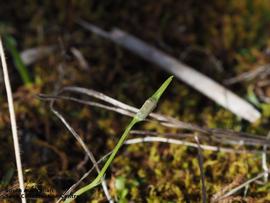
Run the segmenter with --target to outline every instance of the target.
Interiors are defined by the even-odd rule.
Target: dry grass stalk
[[[20,153],[20,149],[18,135],[17,128],[16,119],[13,102],[12,92],[9,78],[7,65],[6,62],[5,55],[2,42],[2,40],[0,37],[0,53],[2,66],[3,72],[4,80],[7,96],[9,111],[10,115],[11,127],[13,139],[15,154],[16,163],[18,175],[19,186],[21,194],[21,201],[22,203],[26,203],[25,191],[24,180],[23,175],[21,158]]]

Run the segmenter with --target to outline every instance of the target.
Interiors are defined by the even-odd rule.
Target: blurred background
[[[249,0],[235,1],[231,0],[209,1],[188,0],[184,1],[167,0],[153,1],[94,0],[44,1],[27,0],[0,2],[0,32],[4,43],[13,93],[22,153],[22,159],[27,187],[32,188],[34,184],[53,189],[56,194],[61,194],[80,178],[91,166],[90,160],[80,165],[85,158],[84,151],[64,126],[50,111],[49,103],[38,98],[38,93],[51,94],[65,86],[79,86],[99,91],[127,104],[138,107],[150,96],[169,75],[164,71],[112,42],[90,32],[78,24],[78,20],[84,20],[106,30],[116,27],[143,40],[215,80],[251,103],[262,113],[262,117],[258,122],[251,124],[239,118],[179,80],[175,79],[161,101],[156,111],[183,121],[209,128],[223,128],[257,134],[266,135],[269,129],[270,106],[268,96],[270,98],[269,67],[253,77],[234,83],[229,80],[246,72],[254,71],[269,64],[270,46],[269,30],[270,18],[270,2],[266,0]],[[148,143],[123,147],[106,176],[111,195],[120,202],[201,202],[200,173],[197,157],[197,150],[183,146],[155,143]],[[97,159],[112,150],[129,121],[129,118],[101,109],[65,101],[60,101],[55,105],[86,143]],[[206,178],[207,193],[210,197],[239,176],[249,178],[261,171],[260,155],[239,154],[204,151],[204,167]],[[2,187],[17,187],[17,177],[6,95],[2,75],[0,84],[0,181]],[[260,185],[251,185],[245,197],[244,190],[234,196],[243,202],[269,202],[270,198],[268,191],[270,183]],[[97,187],[92,193],[80,198],[77,202],[107,202],[101,187]],[[168,129],[155,123],[145,123],[138,125],[137,129],[176,133],[175,129]],[[90,181],[96,173],[92,173],[83,185]],[[45,199],[40,202],[51,202]],[[116,183],[123,184],[119,188]]]

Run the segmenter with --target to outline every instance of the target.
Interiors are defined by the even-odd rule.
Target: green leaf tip
[[[157,99],[155,100],[159,100],[159,99],[166,89],[171,82],[174,76],[170,76],[160,87],[153,95],[152,98]]]
[[[140,109],[135,116],[135,118],[138,122],[139,121],[145,120],[145,119],[155,108],[157,104],[159,99],[166,89],[172,80],[173,78],[173,76],[170,76],[160,87],[149,99],[148,98]]]
[[[6,36],[5,34],[3,38],[4,42],[4,43],[7,49],[10,53],[13,59],[13,61],[18,72],[24,84],[31,84],[32,82],[30,75],[30,74],[27,68],[23,62],[19,52],[17,49],[17,44],[15,38],[8,34]]]

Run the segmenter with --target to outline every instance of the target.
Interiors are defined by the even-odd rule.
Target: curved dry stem
[[[69,124],[66,120],[54,107],[54,101],[56,100],[51,100],[50,106],[51,110],[59,119],[65,126],[71,134],[72,134],[82,147],[90,159],[93,164],[95,168],[98,173],[100,172],[100,170],[92,152],[90,151],[84,142],[81,138],[76,132]],[[102,179],[101,182],[105,195],[107,199],[110,203],[113,203],[113,201],[109,193],[109,191],[106,183],[104,179]]]

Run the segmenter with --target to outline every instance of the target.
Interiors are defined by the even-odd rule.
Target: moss
[[[49,106],[35,97],[39,92],[52,94],[57,86],[76,85],[98,90],[131,105],[140,106],[144,100],[166,76],[154,66],[107,41],[87,33],[74,22],[80,17],[105,28],[117,26],[143,39],[170,54],[177,57],[190,47],[198,46],[208,51],[222,63],[224,70],[221,74],[209,74],[219,81],[256,68],[261,65],[269,63],[269,55],[267,51],[270,45],[269,35],[270,5],[267,0],[241,1],[215,1],[204,3],[196,1],[184,1],[162,0],[158,2],[151,0],[146,2],[112,1],[45,1],[41,4],[36,1],[29,0],[23,3],[11,1],[2,6],[1,13],[0,32],[12,34],[16,39],[19,51],[30,47],[53,44],[66,49],[65,58],[60,50],[30,67],[29,71],[34,80],[32,86],[26,86],[21,82],[13,64],[11,56],[8,55],[16,111],[21,143],[25,146],[23,154],[23,164],[32,172],[25,175],[30,184],[38,180],[61,193],[81,176],[90,166],[88,162],[81,168],[77,170],[78,165],[85,155],[75,140],[49,111]],[[117,178],[124,177],[127,194],[122,196],[123,201],[146,202],[200,202],[201,198],[200,172],[197,157],[197,151],[188,147],[170,144],[146,143],[124,147],[112,166],[106,177],[110,183],[110,189],[115,198],[121,196],[114,186]],[[248,124],[181,82],[175,82],[159,105],[158,112],[189,122],[211,128],[224,128],[266,135],[269,129],[269,105],[258,101],[264,117],[255,124]],[[114,147],[128,120],[116,114],[67,102],[60,102],[56,105],[83,138],[96,157],[100,157]],[[206,175],[207,193],[210,197],[230,183],[240,174],[246,179],[251,178],[262,171],[260,155],[251,155],[203,151],[204,161],[203,167]],[[13,165],[9,157],[13,153],[6,99],[1,95],[0,133],[1,163],[0,181]],[[250,187],[247,195],[259,202],[270,202],[269,184],[259,186],[253,182]],[[61,161],[48,149],[34,144],[35,139],[41,140],[57,148],[68,156],[68,171],[62,171]],[[254,90],[256,79],[228,87],[242,97],[250,97],[249,90]],[[89,71],[81,70],[77,61],[69,51],[69,47],[78,47],[90,65]],[[162,133],[175,133],[180,131],[163,127],[156,122],[151,122],[138,125],[138,129],[150,130]],[[104,202],[105,198],[101,188],[97,189],[81,201]],[[196,68],[201,72],[209,73],[201,67],[202,61],[192,57],[191,61],[198,60]],[[14,174],[10,181],[15,182],[16,178]],[[63,65],[63,70],[59,69],[59,64]],[[202,141],[205,145],[210,143]]]

